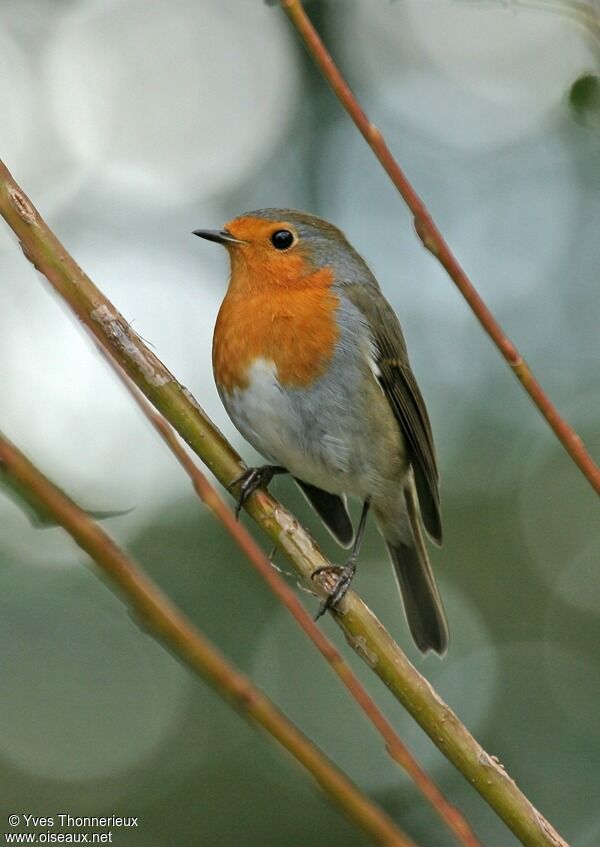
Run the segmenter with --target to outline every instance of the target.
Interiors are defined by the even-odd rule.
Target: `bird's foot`
[[[229,491],[239,484],[240,486],[235,512],[236,519],[239,518],[239,514],[242,507],[250,495],[259,487],[267,487],[274,476],[278,474],[287,473],[286,469],[280,466],[272,465],[266,465],[247,469],[227,486]]]
[[[311,575],[311,580],[322,573],[332,574],[337,576],[336,582],[322,602],[316,615],[314,620],[318,620],[329,609],[334,609],[339,603],[345,595],[349,588],[356,571],[356,559],[352,556],[343,566],[331,565],[317,568]]]

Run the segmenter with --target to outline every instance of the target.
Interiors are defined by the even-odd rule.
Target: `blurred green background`
[[[228,272],[225,255],[189,235],[195,227],[217,227],[244,210],[274,205],[302,208],[337,222],[369,262],[403,323],[414,367],[430,409],[441,464],[445,546],[432,554],[450,623],[451,647],[444,661],[420,658],[410,642],[381,539],[370,527],[355,587],[484,747],[502,761],[524,791],[574,847],[600,844],[600,648],[600,538],[597,497],[553,437],[443,272],[417,243],[409,213],[304,53],[281,11],[258,1],[0,0],[0,155],[79,262],[190,390],[249,462],[257,460],[226,419],[212,383],[209,340]],[[600,457],[600,296],[600,115],[597,80],[600,9],[598,3],[315,0],[306,6],[368,111],[429,206],[449,243],[547,391],[596,457]],[[9,813],[140,816],[138,829],[113,831],[113,843],[127,845],[358,845],[366,842],[321,796],[298,767],[228,708],[139,627],[60,530],[34,531],[13,501],[0,499],[0,832]],[[132,514],[106,522],[107,528],[199,626],[424,847],[454,843],[337,682],[221,529],[193,497],[187,481],[66,309],[47,291],[4,226],[0,231],[0,426],[40,467],[88,508],[135,508]],[[322,626],[341,647],[399,732],[450,799],[465,811],[486,847],[517,842],[346,646],[328,619]],[[272,491],[301,518],[335,560],[341,555],[287,480],[275,480]]]

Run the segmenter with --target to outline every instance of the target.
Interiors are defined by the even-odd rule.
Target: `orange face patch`
[[[296,244],[286,251],[276,250],[271,241],[271,236],[279,230],[285,229],[297,237],[296,229],[286,221],[278,222],[249,217],[236,218],[226,225],[226,231],[244,243],[227,245],[231,263],[230,293],[234,291],[249,293],[263,287],[284,286],[294,286],[301,277],[314,270],[305,256],[301,244]]]
[[[292,387],[306,386],[321,376],[332,357],[338,336],[335,313],[340,301],[330,289],[335,277],[329,268],[316,269],[304,257],[301,244],[284,251],[277,251],[270,242],[271,233],[283,227],[295,233],[291,225],[253,218],[240,218],[227,225],[227,230],[246,244],[228,246],[231,262],[231,276],[229,288],[218,315],[213,342],[213,366],[216,382],[227,391],[248,386],[248,369],[257,358],[274,361],[280,383]]]

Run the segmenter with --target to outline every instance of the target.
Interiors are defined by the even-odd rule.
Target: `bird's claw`
[[[336,608],[347,592],[349,588],[356,571],[356,560],[351,557],[344,566],[330,565],[317,568],[311,575],[311,580],[322,573],[335,574],[337,578],[335,583],[322,602],[315,617],[315,621],[325,614],[327,610]]]
[[[239,484],[240,488],[235,510],[236,519],[238,519],[242,507],[246,501],[257,488],[262,487],[267,487],[275,474],[284,472],[284,470],[278,466],[268,465],[263,466],[248,468],[231,482],[227,486],[227,490],[232,490],[235,486]]]

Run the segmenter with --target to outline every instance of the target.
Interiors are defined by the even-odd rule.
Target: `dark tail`
[[[402,597],[405,612],[410,631],[417,646],[423,653],[433,650],[441,656],[445,654],[448,644],[448,628],[441,600],[435,582],[427,554],[421,529],[414,487],[409,485],[405,491],[409,520],[413,538],[399,543],[386,542]]]

